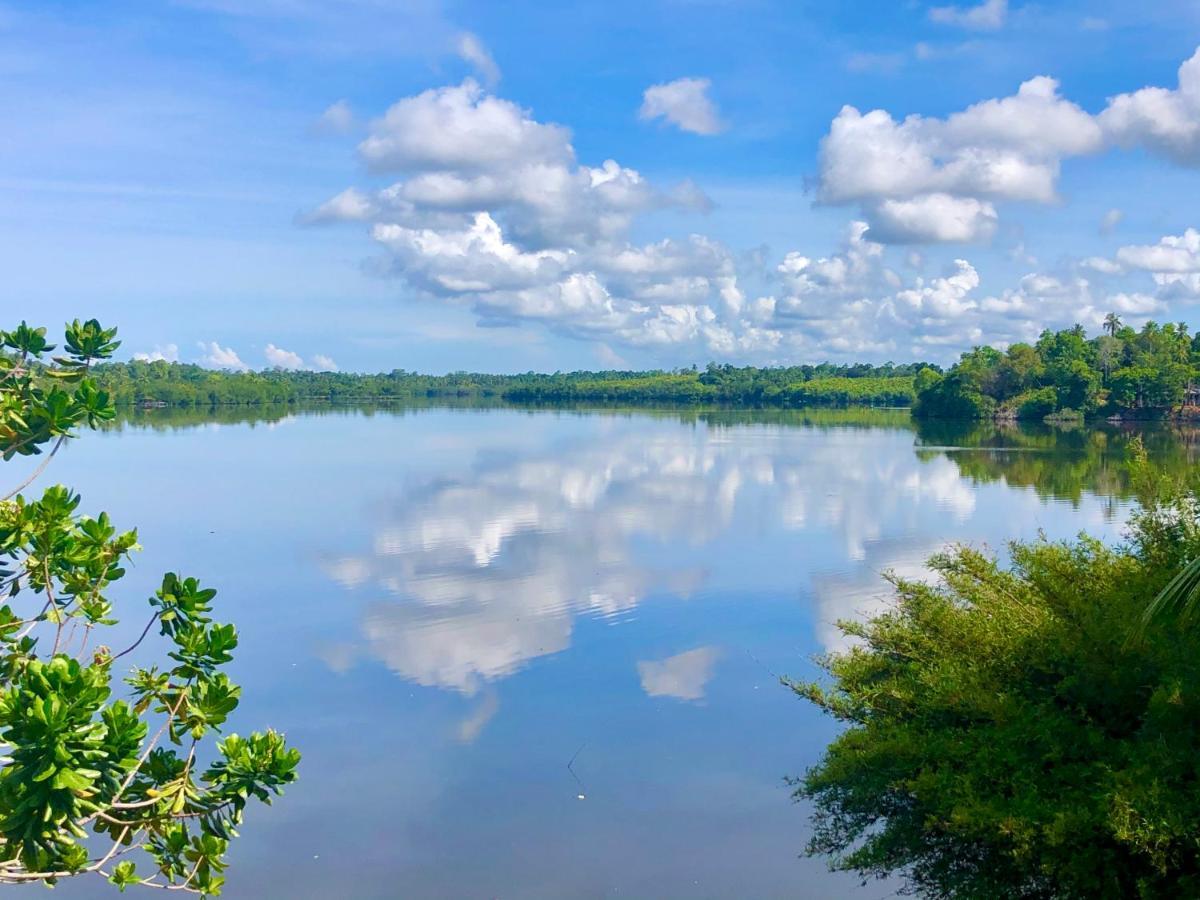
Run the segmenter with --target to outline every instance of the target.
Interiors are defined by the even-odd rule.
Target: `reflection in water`
[[[720,656],[720,652],[717,648],[709,646],[692,649],[658,661],[639,661],[637,666],[642,688],[648,696],[665,696],[690,701],[703,700],[706,685],[712,676],[714,667]]]
[[[1155,463],[1163,471],[1181,475],[1195,465],[1200,454],[1200,431],[1190,426],[1157,425],[1135,428],[1101,423],[1089,428],[965,422],[921,422],[917,427],[919,455],[950,455],[964,476],[976,483],[1002,481],[1009,485],[1034,488],[1041,497],[1079,501],[1084,493],[1124,500],[1132,496],[1132,486],[1124,463],[1131,440],[1140,439]]]
[[[1029,454],[964,451],[946,444],[912,453],[913,435],[906,429],[870,430],[797,418],[798,427],[769,424],[683,428],[617,416],[582,440],[521,451],[479,452],[471,466],[408,485],[386,505],[369,552],[329,558],[324,569],[340,585],[372,595],[361,618],[361,643],[325,649],[328,664],[342,671],[357,657],[370,656],[414,683],[475,695],[485,685],[512,675],[531,660],[567,650],[576,618],[625,616],[656,591],[685,598],[708,585],[713,559],[748,521],[754,529],[835,536],[852,568],[819,565],[811,574],[819,637],[826,650],[843,645],[834,621],[875,609],[888,594],[880,572],[919,577],[929,554],[976,512],[977,494],[967,479],[1019,478],[1054,469],[1097,475],[1097,489],[1116,465],[1105,447],[1104,466],[1075,465],[1076,445],[1046,454],[1041,466],[1031,469],[1011,462]],[[914,523],[927,514],[946,522],[941,534],[914,534]],[[979,429],[955,435],[958,447],[989,444],[992,437]],[[1043,451],[1063,436],[1050,432],[1029,437]],[[943,437],[920,432],[920,445]],[[702,657],[689,657],[676,665],[698,665]]]
[[[789,804],[781,779],[817,761],[835,726],[780,687],[774,673],[813,678],[810,656],[842,645],[834,620],[870,611],[888,600],[882,571],[919,577],[929,554],[953,539],[1001,549],[1010,537],[1065,537],[1085,528],[1110,541],[1119,535],[1130,491],[1121,466],[1131,434],[1111,427],[1070,432],[977,425],[913,424],[904,411],[548,411],[396,408],[222,410],[216,427],[155,409],[65,453],[59,475],[96,504],[142,526],[149,549],[129,575],[130,589],[153,591],[152,574],[171,569],[204,573],[219,559],[220,608],[239,624],[238,680],[246,686],[246,716],[286,730],[305,751],[303,778],[280,807],[245,831],[226,896],[354,897],[879,897],[888,889],[825,873],[822,861],[800,859],[808,818]],[[1180,472],[1194,460],[1194,433],[1161,427],[1144,433],[1152,458]]]

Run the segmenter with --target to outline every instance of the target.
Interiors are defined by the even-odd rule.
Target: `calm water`
[[[233,855],[228,897],[884,897],[890,888],[827,873],[823,862],[799,857],[807,836],[806,810],[791,803],[784,780],[816,761],[834,726],[779,685],[774,673],[813,676],[812,655],[842,646],[834,620],[876,607],[884,595],[880,572],[918,575],[927,556],[951,539],[1002,547],[1009,537],[1070,536],[1082,529],[1116,540],[1129,507],[1119,463],[1126,437],[1118,432],[915,431],[904,412],[679,415],[427,409],[275,417],[277,421],[239,422],[240,412],[193,426],[157,412],[71,446],[51,476],[82,489],[86,508],[138,526],[145,549],[125,583],[130,633],[144,623],[142,600],[167,568],[198,575],[220,589],[218,610],[241,627],[241,648],[232,675],[246,687],[238,726],[274,725],[304,750],[301,782],[272,810],[253,811]],[[1184,465],[1192,458],[1187,440],[1164,433],[1150,436],[1153,451],[1167,465]]]

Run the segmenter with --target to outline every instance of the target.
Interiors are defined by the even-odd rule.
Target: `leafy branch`
[[[23,495],[58,451],[82,427],[95,427],[115,415],[111,399],[88,375],[94,362],[110,358],[117,347],[116,332],[93,320],[68,324],[61,354],[53,357],[43,329],[22,325],[0,335],[0,457],[46,457],[24,481],[0,499],[0,739],[5,755],[0,761],[0,884],[46,883],[88,874],[103,877],[122,891],[136,885],[216,896],[223,885],[227,851],[250,799],[267,803],[295,778],[300,755],[274,730],[216,740],[211,763],[199,761],[213,731],[219,733],[238,704],[241,691],[223,671],[238,644],[235,627],[210,618],[214,590],[169,572],[150,603],[151,617],[135,642],[115,654],[104,644],[87,653],[91,632],[117,625],[109,589],[125,575],[125,562],[138,547],[136,530],[118,531],[104,512],[94,518],[79,513],[81,497],[61,484],[47,488],[37,500]],[[165,667],[134,668],[125,679],[126,697],[113,699],[114,663],[140,645],[156,624],[170,646]],[[144,860],[153,871],[138,872]]]

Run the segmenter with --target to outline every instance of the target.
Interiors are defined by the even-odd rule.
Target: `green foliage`
[[[113,340],[116,329],[104,330],[94,319],[81,324],[77,319],[66,328],[66,355],[55,357],[51,366],[42,365],[42,357],[56,348],[45,340],[46,328],[33,329],[23,322],[14,330],[0,335],[0,368],[0,382],[5,386],[0,395],[0,453],[6,461],[17,455],[37,455],[43,445],[55,439],[60,442],[79,424],[93,427],[114,415],[108,394],[97,389],[94,381],[84,376],[95,361],[110,357],[120,344]]]
[[[305,400],[346,401],[436,398],[494,398],[516,403],[575,403],[659,404],[681,406],[727,404],[754,406],[841,405],[853,404],[909,405],[914,397],[913,377],[922,365],[831,365],[766,368],[709,365],[704,371],[620,371],[503,375],[456,373],[439,377],[401,371],[374,375],[273,370],[255,373],[229,373],[178,363],[136,361],[101,365],[96,371],[97,382],[121,405],[210,406],[228,404],[294,403]]]
[[[1011,404],[1014,409],[1018,418],[1029,420],[1040,420],[1051,414],[1059,407],[1057,391],[1051,387],[1044,387],[1025,391],[1014,398]]]
[[[126,677],[127,697],[113,698],[115,662],[142,641],[115,655],[98,640],[89,652],[92,633],[116,624],[110,590],[125,574],[124,563],[138,547],[136,531],[118,531],[104,512],[95,518],[79,514],[80,497],[64,486],[52,486],[36,500],[21,493],[40,473],[45,463],[19,488],[0,501],[0,740],[8,749],[0,777],[0,884],[40,881],[51,886],[62,878],[88,874],[102,877],[122,891],[130,885],[169,887],[209,896],[221,892],[227,847],[250,799],[267,802],[295,777],[299,756],[275,731],[221,739],[211,760],[204,739],[221,729],[237,706],[241,691],[223,671],[238,643],[234,626],[215,623],[209,615],[214,592],[193,579],[167,574],[153,600],[143,639],[155,624],[171,647],[166,668],[136,668]],[[95,426],[115,416],[110,395],[96,386],[92,367],[116,350],[115,332],[91,321],[67,326],[63,355],[51,358],[44,330],[22,325],[0,336],[0,448],[5,458],[36,455],[52,444],[46,463],[78,426]],[[154,871],[141,876],[130,853],[139,853]]]
[[[1044,331],[1034,347],[1023,343],[1011,345],[1005,353],[985,346],[965,353],[942,380],[925,379],[917,384],[914,413],[925,418],[985,418],[996,414],[1036,420],[1068,410],[1080,416],[1120,414],[1124,417],[1153,417],[1165,415],[1185,402],[1188,390],[1200,373],[1200,349],[1184,325],[1147,323],[1139,333],[1121,325],[1117,316],[1106,318],[1107,332],[1089,341],[1080,325],[1058,332]]]
[[[914,415],[924,418],[981,419],[990,417],[995,411],[995,400],[981,391],[978,386],[977,373],[954,369],[936,381],[931,381],[925,391],[917,395],[913,408]]]
[[[1111,549],[1092,539],[1011,545],[1009,567],[966,547],[933,558],[936,584],[897,579],[891,609],[862,623],[841,623],[855,646],[821,660],[831,683],[793,684],[794,690],[848,726],[828,747],[824,759],[796,783],[796,796],[814,803],[816,829],[808,851],[831,856],[833,867],[870,876],[901,875],[913,892],[930,897],[997,898],[1183,897],[1200,895],[1200,795],[1194,790],[1200,768],[1200,631],[1142,623],[1147,605],[1181,564],[1200,553],[1200,506],[1192,489],[1135,474],[1144,507],[1132,520],[1129,545]]]

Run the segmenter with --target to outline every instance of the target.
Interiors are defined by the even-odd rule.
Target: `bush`
[[[1018,396],[1013,402],[1018,418],[1028,420],[1041,420],[1054,411],[1057,405],[1057,394],[1054,388],[1047,387],[1029,391]]]
[[[831,855],[833,867],[870,876],[901,875],[913,892],[930,897],[996,898],[1184,897],[1200,895],[1200,657],[1200,631],[1166,624],[1140,625],[1147,606],[1183,562],[1200,554],[1200,504],[1193,493],[1159,490],[1133,520],[1129,545],[1112,549],[1092,540],[1014,544],[1008,569],[972,549],[958,548],[931,560],[939,584],[896,579],[893,607],[864,623],[841,624],[858,645],[822,660],[831,684],[792,684],[797,692],[848,725],[819,763],[796,783],[796,795],[815,805],[815,833],[808,852]]]

